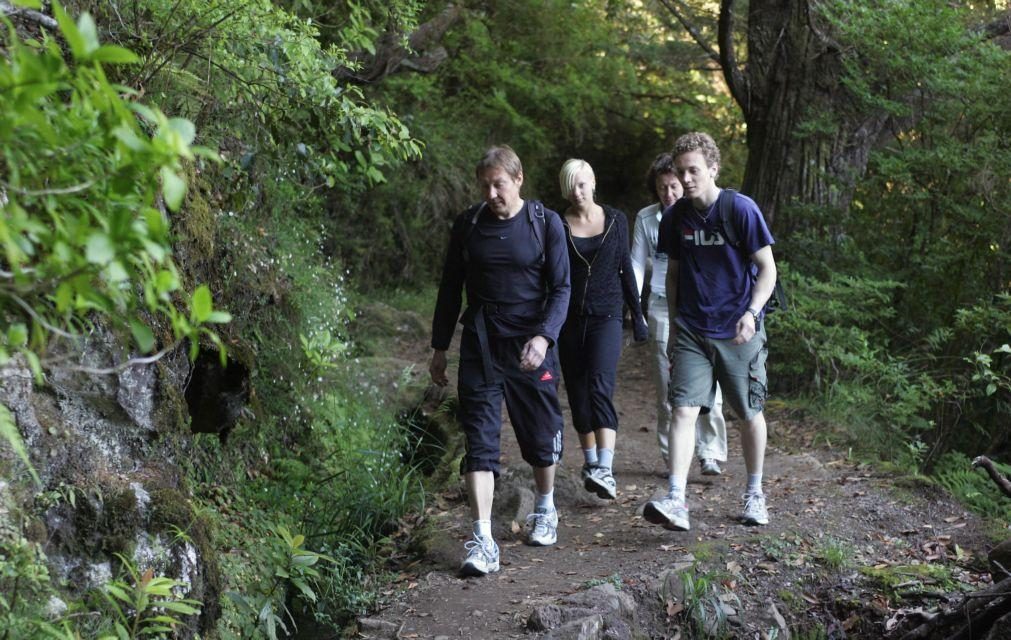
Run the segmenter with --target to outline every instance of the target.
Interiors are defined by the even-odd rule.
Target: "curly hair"
[[[721,161],[720,152],[718,147],[713,139],[709,134],[701,132],[691,132],[678,137],[674,143],[671,153],[674,158],[686,153],[697,151],[701,152],[708,166],[719,166]]]
[[[659,199],[659,195],[656,189],[656,183],[657,177],[663,174],[676,174],[676,169],[673,157],[670,153],[665,152],[660,154],[655,158],[648,171],[645,178],[645,185],[648,192],[653,196]]]

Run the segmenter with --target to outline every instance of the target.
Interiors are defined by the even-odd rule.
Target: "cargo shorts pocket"
[[[748,402],[749,408],[757,412],[763,411],[765,406],[768,394],[767,383],[766,362],[768,353],[766,347],[763,345],[756,354],[749,364],[749,371]]]
[[[749,376],[749,382],[748,401],[749,407],[758,411],[764,410],[767,397],[767,388],[765,384],[754,376]]]

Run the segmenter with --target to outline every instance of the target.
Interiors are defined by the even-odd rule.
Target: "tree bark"
[[[51,30],[57,30],[58,25],[55,19],[40,12],[20,7],[15,7],[11,3],[4,0],[0,0],[0,12],[7,17],[29,21]]]
[[[887,121],[883,114],[862,114],[840,81],[843,71],[840,52],[817,15],[818,0],[751,0],[747,10],[747,62],[743,69],[737,65],[733,46],[736,0],[722,0],[719,24],[721,62],[726,82],[742,110],[747,126],[748,158],[742,190],[757,201],[771,226],[778,220],[778,231],[788,233],[804,226],[804,221],[790,214],[791,204],[800,203],[844,211],[849,207],[856,179],[865,172],[871,148]]]
[[[376,44],[376,50],[373,56],[360,51],[351,57],[362,63],[364,69],[354,73],[349,69],[343,69],[340,74],[342,78],[360,84],[369,84],[378,82],[404,68],[423,73],[431,73],[448,58],[447,51],[439,44],[446,33],[462,16],[462,7],[451,3],[444,10],[427,22],[420,25],[407,38],[407,48],[402,43],[401,34],[389,33],[383,35]]]

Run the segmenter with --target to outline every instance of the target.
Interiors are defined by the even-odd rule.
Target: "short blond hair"
[[[582,159],[571,158],[564,163],[559,173],[559,183],[563,198],[568,199],[575,187],[576,179],[577,174],[584,170],[589,171],[591,178],[595,184],[595,175],[590,164]]]

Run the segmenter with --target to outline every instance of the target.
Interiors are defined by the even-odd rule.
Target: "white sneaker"
[[[760,493],[750,493],[744,495],[745,504],[744,509],[740,518],[741,522],[746,525],[765,525],[769,523],[769,518],[764,494]]]
[[[662,525],[665,529],[677,531],[686,531],[691,530],[688,515],[688,510],[683,500],[677,500],[668,496],[659,500],[650,501],[645,506],[643,516],[650,523]]]
[[[611,470],[604,467],[592,467],[589,472],[584,478],[584,488],[588,491],[596,494],[599,498],[612,500],[616,499],[616,482],[612,474]]]
[[[543,511],[538,509],[527,516],[527,520],[531,527],[527,540],[527,544],[534,546],[549,546],[557,543],[557,535],[558,515],[557,510]]]
[[[699,461],[702,475],[716,476],[722,474],[722,471],[717,460],[710,458],[701,458]]]
[[[499,570],[500,566],[499,559],[499,548],[492,538],[475,535],[474,539],[465,543],[465,549],[468,553],[460,568],[461,575],[479,577]]]

